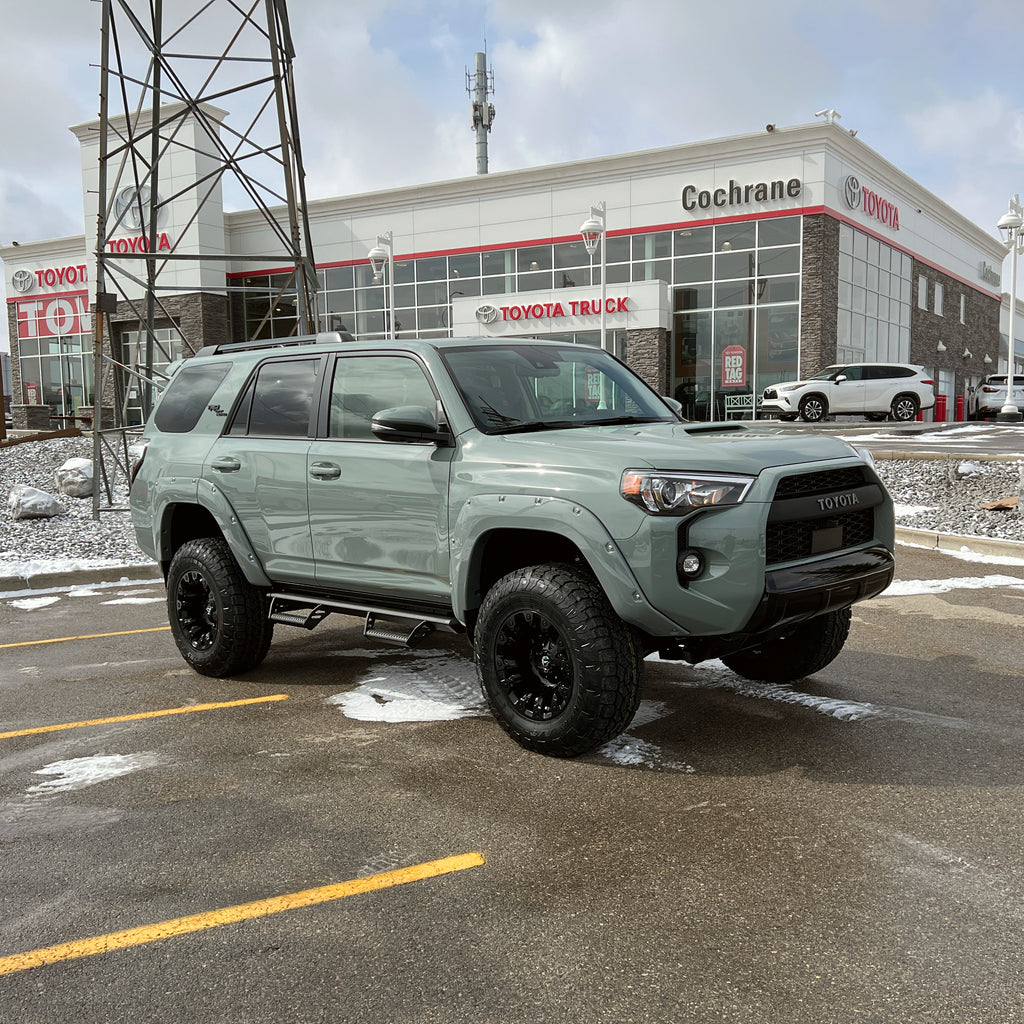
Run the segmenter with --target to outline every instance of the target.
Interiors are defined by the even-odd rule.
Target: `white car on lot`
[[[858,363],[833,365],[803,380],[774,384],[764,389],[762,407],[763,414],[776,414],[780,419],[794,420],[799,416],[809,422],[818,422],[833,414],[865,415],[869,419],[914,420],[920,411],[932,408],[935,403],[934,383],[923,366],[892,363]]]
[[[1007,387],[1007,374],[988,375],[971,397],[969,407],[970,418],[980,420],[996,417],[1006,403]],[[1015,375],[1013,383],[1012,400],[1019,411],[1024,407],[1024,376]]]

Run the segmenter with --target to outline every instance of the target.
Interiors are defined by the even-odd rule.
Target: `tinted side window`
[[[841,372],[851,381],[859,381],[865,378],[865,367],[858,365],[854,366],[848,366]]]
[[[422,368],[411,358],[384,354],[341,358],[337,360],[332,385],[328,433],[331,438],[374,440],[370,423],[374,415],[384,409],[403,406],[422,406],[434,411],[436,407],[435,395]]]
[[[193,429],[231,366],[231,362],[208,363],[204,361],[184,365],[174,377],[154,416],[154,424],[162,433],[184,433]]]
[[[231,433],[271,436],[304,436],[308,435],[319,362],[318,358],[301,360],[277,360],[266,362],[260,367],[252,389],[251,405],[248,409],[248,430],[239,429],[239,421],[250,404],[247,400],[240,405]]]

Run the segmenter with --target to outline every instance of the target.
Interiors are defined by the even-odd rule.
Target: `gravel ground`
[[[84,437],[31,442],[0,449],[0,499],[6,503],[0,511],[0,575],[21,575],[64,568],[150,564],[136,544],[128,512],[101,512],[98,522],[92,518],[92,501],[58,495],[53,474],[68,458],[92,458],[92,439]],[[900,525],[943,533],[1024,541],[1024,515],[1015,510],[983,510],[980,504],[1016,496],[1024,489],[1024,461],[993,462],[955,457],[947,459],[879,461],[878,468],[897,505],[897,520]],[[15,521],[6,500],[16,484],[28,484],[57,496],[67,511],[56,518]],[[114,496],[114,505],[127,504],[123,488]]]

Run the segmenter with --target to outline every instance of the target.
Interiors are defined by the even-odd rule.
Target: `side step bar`
[[[363,635],[369,638],[406,647],[413,646],[439,627],[455,632],[463,632],[463,627],[453,616],[433,615],[410,611],[403,611],[328,599],[311,598],[285,592],[274,592],[269,595],[270,600],[268,617],[271,622],[294,626],[311,630],[318,625],[332,612],[365,617]],[[380,625],[377,620],[388,620],[389,626]]]

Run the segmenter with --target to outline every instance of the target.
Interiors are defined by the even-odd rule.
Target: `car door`
[[[891,367],[875,365],[865,365],[859,368],[863,371],[863,393],[864,399],[863,412],[878,413],[888,412],[896,393],[904,386],[909,386],[910,382],[905,378],[899,378],[894,374],[899,371]]]
[[[306,458],[311,442],[312,417],[324,358],[272,358],[261,364],[245,389],[226,433],[215,441],[204,466],[204,481],[218,488],[229,503],[269,577],[276,581],[312,583],[315,571],[308,515]]]
[[[329,407],[320,435],[311,445],[306,459],[309,494],[309,515],[318,584],[336,591],[387,596],[393,591],[407,603],[410,597],[434,604],[450,605],[448,513],[449,470],[454,449],[429,443],[379,440],[371,431],[371,418],[382,409],[403,406],[422,406],[437,414],[439,403],[423,366],[410,355],[381,352],[337,356],[329,387]]]
[[[838,376],[846,378],[842,380],[834,380],[830,388],[829,411],[838,414],[851,414],[862,413],[865,408],[865,392],[864,369],[863,365],[851,365],[844,368]]]

